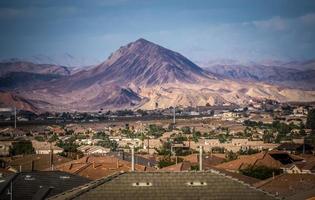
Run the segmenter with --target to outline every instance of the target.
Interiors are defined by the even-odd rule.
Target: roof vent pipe
[[[134,146],[132,146],[131,151],[132,156],[131,159],[131,171],[135,171],[134,158]]]
[[[199,171],[203,171],[202,160],[203,160],[202,157],[203,159],[202,153],[203,155],[203,148],[204,147],[200,146],[199,151]]]

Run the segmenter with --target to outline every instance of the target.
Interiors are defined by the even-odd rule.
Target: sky
[[[196,62],[205,62],[218,59],[231,59],[245,61],[292,60],[306,60],[315,58],[315,0],[307,0],[203,0],[161,0],[157,1],[149,0],[65,0],[61,1],[53,0],[0,0],[0,59],[17,58],[26,58],[34,56],[46,56],[62,60],[64,55],[71,55],[74,59],[93,64],[105,60],[111,53],[120,47],[138,39],[143,38],[180,53]]]

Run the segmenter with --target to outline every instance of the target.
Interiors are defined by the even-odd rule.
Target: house
[[[155,157],[149,156],[151,157],[146,157],[143,155],[135,155],[135,163],[141,165],[149,167],[153,167],[157,166],[158,162],[156,161]],[[131,162],[132,158],[131,159],[131,154],[127,152],[121,151],[117,151],[113,152],[110,152],[106,155],[108,156],[112,156],[118,158],[118,159],[126,161]]]
[[[308,144],[288,143],[284,143],[277,147],[278,150],[282,151],[286,151],[290,153],[296,154],[297,153],[301,154],[302,153],[311,154],[313,152],[314,148],[312,145]]]
[[[302,117],[307,115],[308,114],[308,110],[305,108],[301,106],[299,107],[298,107],[294,109],[293,110],[293,115],[298,117]]]
[[[71,159],[63,157],[58,155],[50,154],[29,154],[31,155],[16,156],[6,160],[5,165],[4,167],[8,168],[12,171],[17,172],[31,171],[35,171],[50,170],[54,168],[54,166],[62,163],[69,162]]]
[[[12,142],[10,141],[6,142],[8,141],[0,141],[0,156],[9,156],[10,152],[10,148],[12,144]]]
[[[184,171],[190,171],[192,167],[192,164],[188,161],[185,161],[181,162],[177,164],[172,165],[159,169],[159,171],[177,172]]]
[[[231,145],[236,146],[247,146],[247,145],[249,141],[248,139],[239,139],[233,138],[231,142]]]
[[[219,164],[223,162],[224,160],[225,159],[221,157],[211,153],[212,154],[204,155],[203,156],[202,162],[203,164],[203,169],[205,169],[206,170],[211,168],[211,166],[214,166]],[[184,161],[186,161],[190,162],[192,166],[200,165],[199,164],[199,154],[192,154],[182,157]]]
[[[56,171],[35,171],[31,172],[24,172],[10,175],[6,177],[0,177],[0,200],[23,200],[30,199],[43,200],[50,197],[85,184],[89,183],[91,181],[86,178],[64,172]]]
[[[149,155],[150,154],[152,154],[156,153],[156,150],[154,149],[160,149],[158,148],[162,147],[163,143],[162,145],[162,140],[160,139],[145,139],[143,142],[143,150],[145,151],[149,151]],[[149,147],[149,150],[148,149]]]
[[[255,154],[242,156],[238,159],[223,163],[215,166],[216,168],[223,169],[236,172],[242,169],[246,168],[250,166],[265,166],[271,168],[280,169],[286,165],[301,161],[303,160],[303,158],[292,155],[285,152],[273,151],[269,151],[271,152],[262,152]]]
[[[55,169],[73,174],[76,174],[85,177],[89,179],[96,180],[114,173],[122,171],[131,171],[131,162],[125,161],[112,156],[98,156],[94,155],[92,156],[86,156],[77,160],[75,160],[55,166]],[[153,171],[156,169],[141,165],[138,164],[135,158],[135,171]]]
[[[315,175],[311,174],[288,174],[284,173],[284,174],[279,175],[262,181],[255,184],[254,183],[254,187],[258,188],[273,194],[281,198],[294,200],[297,199],[308,199],[314,197],[315,197]]]
[[[83,153],[85,155],[97,154],[102,155],[106,154],[110,152],[110,148],[106,148],[101,146],[98,146],[84,145],[77,148],[77,149]]]
[[[305,174],[315,174],[315,163],[314,159],[313,161],[305,160],[301,160],[303,161],[297,162],[283,166],[282,168],[285,173],[296,174],[294,173]]]
[[[219,146],[221,144],[219,140],[220,139],[205,139],[205,145],[210,145],[208,146],[214,147]]]
[[[36,140],[32,140],[32,145],[37,155],[38,154],[48,154],[52,153],[55,154],[62,153],[63,151],[63,149],[57,146],[53,143],[45,142],[41,142]]]
[[[136,199],[138,200],[147,199],[155,200],[160,199],[180,199],[182,200],[201,199],[257,199],[264,200],[275,199],[274,196],[261,190],[258,190],[244,183],[220,173],[212,170],[205,172],[123,172],[114,174],[81,187],[71,190],[65,192],[50,198],[50,200],[63,200],[67,199],[76,200],[81,199],[98,200],[106,198],[107,199],[127,199],[131,200]]]

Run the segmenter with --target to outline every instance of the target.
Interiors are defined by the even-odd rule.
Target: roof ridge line
[[[283,174],[280,174],[274,177],[271,177],[267,179],[260,181],[262,182],[259,186],[258,182],[259,183],[258,181],[257,186],[255,183],[256,187],[261,187],[265,185],[273,180],[282,176],[286,174],[285,173],[281,173]]]
[[[245,186],[246,186],[255,190],[260,191],[264,193],[269,196],[271,196],[277,199],[281,199],[280,198],[271,193],[268,192],[261,189],[255,187],[238,179],[228,175],[222,172],[212,169],[209,169],[211,170],[207,170],[211,172],[225,177],[238,182]]]
[[[4,187],[0,187],[0,193],[2,193],[4,189],[6,189],[9,183],[10,184],[12,181],[13,183],[13,180],[17,177],[19,173],[14,173],[16,174],[11,175],[11,177],[5,181],[6,183],[2,186]]]
[[[87,168],[91,165],[93,164],[91,163],[85,163],[85,165],[73,172],[73,174],[77,174],[81,172],[83,170]]]
[[[115,178],[125,173],[126,172],[122,171],[120,172],[116,172],[108,176],[98,179],[94,181],[92,181],[84,185],[68,190],[64,192],[48,198],[46,199],[49,200],[58,199],[58,197],[60,197],[68,193],[69,193],[69,197],[65,198],[70,200],[72,199],[79,196],[85,192],[86,192],[98,186]],[[74,193],[75,194],[71,194],[71,193],[77,190],[80,189],[79,191]]]

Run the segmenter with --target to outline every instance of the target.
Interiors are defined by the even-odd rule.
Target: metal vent
[[[133,183],[132,186],[139,187],[147,187],[152,186],[152,183],[150,182],[135,182],[137,183]]]
[[[60,179],[70,179],[70,176],[60,176]]]
[[[35,178],[30,175],[26,175],[24,180],[29,181],[35,180]]]
[[[188,182],[187,185],[190,186],[205,186],[208,184],[206,182],[200,181],[190,181],[192,182]]]

